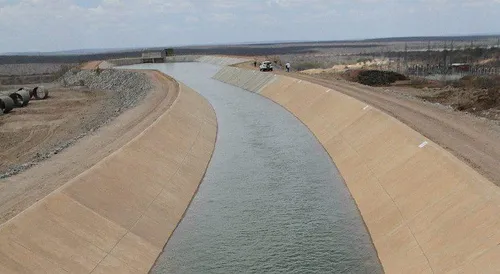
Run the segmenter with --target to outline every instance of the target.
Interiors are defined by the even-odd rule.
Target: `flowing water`
[[[215,109],[218,121],[218,135],[214,154],[204,179],[190,207],[153,268],[151,273],[382,273],[376,252],[355,204],[335,166],[322,146],[304,125],[291,114],[278,105],[262,96],[210,79],[221,68],[208,64],[192,63],[138,65],[127,68],[154,68],[172,76],[194,89],[208,99]]]

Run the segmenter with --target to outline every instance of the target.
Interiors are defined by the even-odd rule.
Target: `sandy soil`
[[[320,79],[313,76],[299,73],[288,73],[280,71],[274,72],[319,84],[336,90],[367,103],[393,116],[440,145],[445,148],[496,184],[500,186],[500,126],[497,122],[482,118],[462,112],[456,111],[438,104],[434,104],[396,92],[392,89],[370,87],[337,79]],[[253,64],[244,63],[237,66],[253,69]]]
[[[79,68],[84,69],[94,69],[98,68],[100,63],[102,62],[100,61],[91,61],[86,63],[85,63]]]
[[[330,68],[324,69],[310,69],[302,71],[301,72],[301,73],[311,75],[319,74],[324,73],[336,73],[345,71],[347,69],[359,69],[364,68],[375,67],[388,64],[388,60],[375,59],[374,61],[370,61],[362,63],[357,62],[359,63],[344,65],[335,65]]]
[[[13,167],[21,165],[48,154],[64,143],[78,137],[94,127],[98,122],[106,117],[105,103],[112,94],[101,91],[92,91],[86,88],[66,88],[58,87],[50,90],[50,97],[45,100],[32,100],[27,107],[14,109],[10,114],[4,115],[0,121],[0,156],[2,160],[0,164],[0,174],[4,174]]]
[[[35,166],[15,176],[0,180],[0,223],[4,222],[17,214],[90,167],[128,142],[140,133],[169,108],[175,99],[178,91],[177,84],[158,72],[146,72],[153,82],[155,87],[139,105],[126,111],[111,122],[79,140],[73,145]],[[53,93],[51,100],[36,102],[26,110],[30,113],[10,115],[6,124],[2,125],[1,130],[7,132],[8,137],[8,143],[14,146],[9,148],[10,152],[3,155],[2,168],[4,161],[8,158],[10,163],[17,161],[17,156],[8,156],[17,154],[21,158],[36,154],[48,143],[62,139],[70,139],[89,118],[100,113],[99,107],[102,101],[106,100],[105,95],[99,93],[92,95],[66,93],[61,90]],[[17,142],[12,132],[19,131],[26,131],[24,142]],[[62,110],[57,110],[56,103],[64,106]],[[44,114],[37,115],[37,110]]]

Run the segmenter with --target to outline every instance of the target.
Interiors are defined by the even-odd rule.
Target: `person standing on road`
[[[290,72],[290,64],[288,61],[285,66],[286,67],[286,71],[289,72]]]
[[[257,61],[254,61],[254,67],[257,67]]]

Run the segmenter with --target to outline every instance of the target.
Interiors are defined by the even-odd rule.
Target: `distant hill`
[[[198,49],[221,48],[256,47],[287,46],[314,45],[322,45],[326,44],[330,45],[351,43],[379,43],[402,42],[416,42],[439,41],[472,41],[479,40],[496,39],[500,37],[500,34],[485,34],[483,35],[429,36],[399,37],[375,38],[351,40],[330,40],[308,41],[294,40],[249,42],[245,42],[230,44],[207,44],[178,46],[174,47],[181,50]],[[18,52],[0,53],[0,56],[57,56],[105,54],[111,53],[132,52],[140,52],[146,50],[156,50],[165,48],[170,46],[164,47],[151,47],[119,48],[83,49],[48,52]]]
[[[212,55],[217,54],[246,56],[265,55],[300,54],[317,52],[322,49],[349,48],[372,48],[383,47],[390,43],[411,42],[453,41],[458,42],[495,40],[500,36],[492,35],[477,35],[473,36],[439,36],[417,37],[399,37],[367,39],[363,40],[321,41],[290,41],[253,43],[218,45],[206,45],[184,46],[174,47],[174,51],[176,55]],[[89,49],[36,53],[12,53],[0,55],[0,64],[31,63],[78,63],[96,60],[123,58],[135,58],[140,57],[143,51],[152,51],[163,50],[169,47],[153,47],[149,48],[127,48],[105,49]]]
[[[500,37],[500,35],[476,35],[474,36],[429,36],[417,37],[419,36],[413,37],[398,37],[382,38],[366,39],[360,41],[369,42],[412,42],[445,41],[472,41],[492,39],[496,39]]]

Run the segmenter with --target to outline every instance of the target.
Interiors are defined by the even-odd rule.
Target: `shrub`
[[[355,62],[360,63],[367,64],[365,63],[370,62],[373,60],[370,58],[361,58],[359,59]]]
[[[295,65],[294,66],[294,67],[297,71],[301,71],[311,69],[322,68],[322,65],[316,62],[302,62],[304,63],[299,63]]]
[[[388,85],[397,81],[407,80],[408,78],[401,74],[395,72],[389,71],[370,70],[367,70],[359,72],[358,77],[358,82],[365,85],[375,86],[379,86]]]

